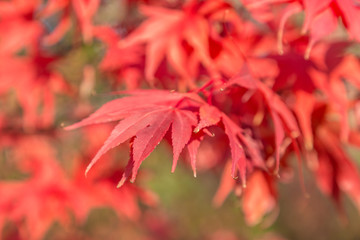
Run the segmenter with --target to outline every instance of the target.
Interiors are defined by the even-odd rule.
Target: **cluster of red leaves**
[[[105,70],[124,73],[119,79],[126,78],[126,71],[137,69],[136,80],[129,85],[129,78],[124,81],[130,89],[142,86],[138,79],[144,79],[151,87],[165,90],[134,90],[121,93],[129,95],[106,104],[89,117],[69,127],[71,129],[91,124],[121,120],[88,166],[87,172],[105,152],[129,140],[131,148],[130,159],[119,183],[119,187],[129,178],[133,183],[141,163],[155,148],[159,142],[171,132],[170,142],[173,147],[173,172],[183,148],[187,147],[190,157],[191,166],[196,177],[196,159],[201,141],[208,135],[215,138],[213,147],[221,146],[222,134],[214,136],[213,127],[220,127],[226,135],[229,147],[217,151],[224,151],[216,165],[227,165],[227,152],[230,152],[231,166],[225,167],[223,180],[215,199],[215,204],[220,204],[231,190],[245,188],[248,177],[252,187],[244,191],[243,205],[249,224],[257,223],[264,214],[272,210],[276,204],[276,194],[275,181],[288,169],[290,157],[294,152],[300,162],[304,158],[318,176],[321,188],[338,202],[340,192],[345,192],[358,204],[360,178],[356,167],[349,159],[341,146],[350,141],[349,135],[357,135],[357,119],[348,114],[356,109],[359,83],[359,61],[356,56],[349,54],[346,50],[352,43],[333,40],[317,43],[323,38],[333,32],[338,25],[337,18],[341,18],[351,37],[358,40],[357,17],[358,6],[351,2],[329,1],[245,1],[240,5],[216,1],[188,1],[179,8],[168,8],[145,5],[138,10],[146,17],[142,24],[122,39],[107,41],[109,48],[103,60]],[[305,16],[302,33],[309,31],[309,41],[297,33],[298,25],[295,21],[289,34],[284,34],[285,23],[294,14],[304,10]],[[338,126],[336,132],[322,130],[327,124]],[[327,147],[323,150],[321,146],[336,146],[337,154],[332,153]],[[287,49],[283,49],[282,42],[284,37],[288,38]],[[251,15],[240,15],[241,11],[250,11]],[[355,120],[356,124],[350,125],[350,120]],[[272,12],[283,11],[278,15]],[[324,136],[319,141],[319,134]]]
[[[0,29],[7,37],[0,37],[0,93],[3,98],[14,93],[21,109],[21,123],[15,122],[9,129],[7,113],[1,113],[2,148],[10,148],[18,167],[30,176],[24,180],[15,182],[1,181],[0,187],[3,197],[0,202],[1,224],[7,219],[17,224],[26,224],[33,239],[39,239],[54,220],[69,224],[68,208],[72,211],[76,219],[82,222],[92,208],[98,206],[111,206],[121,216],[136,217],[139,213],[136,204],[138,197],[151,205],[152,201],[147,192],[127,183],[134,182],[141,164],[163,139],[169,140],[173,150],[173,173],[179,160],[188,158],[195,177],[198,171],[221,167],[223,171],[220,186],[214,198],[215,205],[220,205],[231,191],[242,197],[242,206],[248,224],[257,224],[264,215],[275,209],[277,196],[276,183],[288,177],[293,156],[297,157],[300,170],[303,160],[314,173],[321,190],[332,197],[341,209],[341,194],[346,193],[360,210],[360,176],[356,165],[344,149],[349,144],[359,146],[360,107],[359,103],[360,73],[360,62],[355,50],[360,39],[360,6],[352,0],[300,1],[291,0],[231,1],[220,0],[156,1],[128,1],[124,3],[130,11],[137,11],[137,17],[126,16],[118,26],[96,25],[92,21],[103,2],[97,0],[37,1],[13,0],[0,2]],[[53,147],[47,142],[52,139],[67,141],[61,134],[52,132],[56,110],[55,95],[59,93],[74,97],[81,95],[82,87],[70,84],[54,66],[65,56],[50,51],[74,29],[81,34],[73,38],[86,44],[99,43],[107,49],[98,67],[99,71],[117,80],[115,86],[126,87],[119,93],[126,96],[108,102],[88,117],[66,129],[108,122],[118,122],[97,153],[91,154],[96,144],[86,149],[78,149],[80,155],[72,160],[80,165],[68,176],[56,160]],[[111,177],[84,178],[82,171],[88,172],[100,158],[105,158],[107,151],[125,143],[130,145],[130,155],[127,165],[122,172],[112,167]],[[87,66],[84,70],[84,85],[94,77],[94,68]],[[93,139],[92,134],[98,135],[87,127],[83,134],[85,139]],[[50,32],[46,27],[46,23],[56,21]],[[92,157],[92,161],[85,170],[82,164]],[[118,180],[118,190],[112,183],[114,178]],[[42,202],[47,198],[52,199],[48,205]],[[181,154],[186,147],[189,157]]]
[[[76,224],[84,223],[92,209],[100,207],[111,207],[120,218],[127,218],[136,221],[140,215],[140,210],[137,204],[138,200],[152,207],[157,201],[153,194],[134,185],[127,184],[120,191],[115,188],[116,175],[124,171],[120,168],[112,168],[105,171],[99,171],[86,179],[84,175],[84,162],[88,156],[80,153],[91,154],[93,149],[98,147],[101,134],[108,133],[102,126],[100,135],[98,126],[85,130],[84,135],[89,142],[71,159],[72,165],[70,170],[66,171],[57,158],[58,154],[55,149],[54,136],[50,137],[45,135],[20,135],[13,133],[5,134],[6,128],[1,139],[1,147],[6,150],[12,162],[17,168],[21,177],[4,180],[0,181],[0,191],[2,197],[0,201],[0,229],[9,221],[16,225],[21,239],[41,239],[51,226],[56,221],[67,227]],[[59,133],[52,133],[58,139],[67,140]],[[97,138],[92,138],[88,136],[96,134]]]

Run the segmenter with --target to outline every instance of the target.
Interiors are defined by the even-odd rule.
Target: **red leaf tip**
[[[118,188],[119,188],[123,186],[127,178],[126,177],[122,177],[120,181],[118,182],[117,187]]]
[[[178,161],[173,161],[171,172],[172,173],[174,173],[176,168],[177,162]]]
[[[87,177],[88,173],[90,170],[92,166],[93,165],[89,164],[86,169],[85,172],[85,177]]]
[[[193,133],[198,133],[200,130],[199,126],[198,128],[197,126],[193,131]]]

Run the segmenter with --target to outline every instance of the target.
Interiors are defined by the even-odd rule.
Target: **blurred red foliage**
[[[223,0],[153,1],[119,1],[125,12],[117,24],[103,24],[98,16],[105,2],[98,0],[77,0],[47,1],[10,0],[0,2],[0,146],[9,157],[18,177],[2,177],[0,183],[0,229],[4,228],[8,221],[14,223],[21,239],[41,239],[56,220],[65,226],[84,222],[92,209],[103,206],[112,208],[118,216],[137,221],[143,212],[137,201],[152,207],[158,202],[153,193],[136,184],[129,184],[127,180],[134,182],[141,164],[164,138],[173,148],[173,173],[179,160],[188,160],[196,178],[197,172],[220,168],[223,172],[213,205],[219,206],[233,190],[242,200],[242,207],[247,225],[259,224],[264,215],[278,211],[277,200],[277,182],[290,176],[292,158],[297,157],[300,175],[303,161],[314,174],[319,188],[333,199],[341,211],[342,193],[348,195],[360,212],[360,177],[357,165],[346,150],[347,145],[359,146],[359,112],[360,66],[357,43],[360,39],[360,4],[350,0],[260,0],[227,1]],[[115,93],[126,96],[107,102],[88,117],[68,127],[68,130],[83,127],[76,140],[73,134],[65,133],[58,122],[76,122],[95,109],[88,99],[95,87],[99,76],[115,80],[112,85],[105,81],[99,81]],[[155,217],[148,213],[144,223],[148,231],[161,238],[169,237],[166,217],[156,224],[150,219]],[[114,166],[115,153],[108,150],[125,144],[130,147],[128,164],[121,167]],[[88,57],[80,67],[66,62],[72,50],[82,49]],[[216,233],[209,238],[235,239],[231,232],[224,234]],[[75,68],[83,74],[83,81],[70,80]],[[115,125],[86,126],[111,122],[119,122]],[[93,158],[87,168],[84,163]],[[102,163],[93,165],[102,157]],[[182,153],[186,147],[188,156]]]

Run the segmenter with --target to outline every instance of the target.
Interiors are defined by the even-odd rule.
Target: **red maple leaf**
[[[107,50],[105,55],[100,65],[101,69],[106,72],[110,72],[115,74],[118,83],[125,82],[127,89],[130,90],[139,88],[143,75],[143,67],[144,63],[142,49],[139,45],[135,45],[126,47],[121,47],[118,43],[121,39],[119,35],[112,28],[104,26],[99,27],[94,27],[94,36],[99,39],[107,46]]]
[[[209,48],[210,21],[208,17],[218,12],[223,13],[225,9],[229,9],[229,5],[225,2],[216,0],[203,2],[191,1],[184,5],[182,10],[176,10],[157,7],[143,6],[140,8],[141,12],[149,18],[133,32],[119,43],[123,47],[135,44],[146,43],[145,56],[146,54],[145,71],[146,79],[152,84],[154,84],[154,76],[160,64],[165,58],[185,83],[194,88],[193,80],[201,63],[206,68],[211,75],[217,75],[217,70],[213,60],[210,55]]]
[[[10,1],[8,2],[2,2],[2,6],[0,22],[0,30],[7,33],[7,38],[0,38],[0,63],[2,67],[0,70],[0,76],[1,80],[0,87],[0,94],[4,94],[14,89],[18,100],[24,111],[24,124],[27,128],[36,126],[47,127],[53,122],[55,100],[54,94],[60,92],[67,92],[69,89],[67,84],[59,73],[52,68],[52,64],[60,57],[50,55],[40,47],[39,39],[44,32],[42,24],[34,18],[38,1]],[[40,114],[38,112],[39,105],[43,107]],[[23,41],[25,37],[28,41]]]
[[[311,170],[314,171],[319,187],[324,193],[331,196],[335,202],[339,210],[342,211],[341,200],[342,193],[347,194],[360,211],[360,175],[357,167],[346,152],[339,136],[341,135],[342,126],[341,122],[329,119],[329,117],[334,111],[329,104],[323,102],[318,100],[314,100],[311,105],[311,107],[305,107],[306,111],[310,113],[311,119],[309,120],[313,138],[313,148],[306,148],[306,160]],[[356,131],[350,130],[348,143],[359,147],[359,137]]]
[[[100,0],[50,0],[52,1],[47,1],[46,6],[40,12],[40,16],[44,18],[48,17],[60,12],[61,16],[58,24],[52,32],[43,39],[44,43],[50,45],[57,43],[71,27],[71,11],[74,11],[78,21],[81,32],[84,42],[91,42],[94,34],[94,27],[92,21],[92,19],[100,5]]]
[[[194,94],[183,94],[154,90],[146,91],[133,91],[131,96],[115,100],[106,104],[92,115],[78,123],[66,128],[71,129],[91,124],[119,120],[123,119],[114,129],[104,144],[92,160],[86,171],[87,173],[104,153],[128,140],[133,138],[131,147],[132,151],[131,158],[121,181],[118,185],[122,185],[127,178],[131,175],[131,181],[134,181],[141,163],[154,149],[166,134],[171,124],[172,128],[172,142],[174,155],[172,172],[174,171],[180,153],[190,139],[193,130],[192,127],[197,125],[197,118],[194,112],[187,110],[190,107],[196,107],[203,100]]]
[[[360,41],[359,28],[360,30],[359,17],[360,9],[357,3],[351,0],[263,0],[259,1],[247,0],[244,4],[250,9],[264,8],[264,6],[275,6],[279,4],[285,4],[285,8],[281,15],[278,38],[279,44],[279,50],[282,54],[282,40],[284,27],[286,22],[291,16],[304,10],[305,14],[305,19],[302,28],[302,32],[305,33],[309,30],[310,40],[305,55],[308,59],[310,52],[314,45],[326,36],[334,32],[338,25],[338,18],[341,18],[351,38]]]
[[[55,157],[55,150],[51,143],[51,139],[41,136],[35,135],[26,137],[22,136],[19,137],[13,136],[8,146],[12,153],[14,160],[22,172],[31,175],[24,180],[0,180],[0,191],[3,197],[0,200],[0,228],[2,229],[6,219],[16,224],[23,239],[41,239],[56,220],[64,226],[68,226],[71,222],[72,213],[78,223],[84,223],[91,210],[97,207],[111,207],[117,214],[121,218],[125,217],[134,220],[138,219],[140,212],[138,205],[138,200],[141,200],[144,204],[153,205],[157,202],[153,194],[134,185],[126,184],[121,190],[114,188],[113,174],[123,171],[115,168],[106,176],[92,175],[91,179],[85,179],[83,173],[84,169],[83,165],[79,163],[79,159],[75,159],[74,170],[72,175],[68,176],[60,165]]]
[[[251,173],[247,181],[247,188],[241,188],[240,182],[235,180],[229,176],[227,172],[231,169],[231,165],[229,161],[225,165],[222,175],[220,184],[216,193],[213,199],[213,204],[217,207],[219,207],[230,193],[230,192],[234,191],[238,197],[242,196],[242,208],[245,215],[245,219],[249,225],[254,225],[260,222],[261,218],[266,214],[270,213],[275,208],[276,204],[276,191],[274,185],[274,179],[265,172],[258,170]]]
[[[204,133],[212,134],[206,129],[211,126],[219,126],[223,128],[228,138],[231,151],[232,161],[232,166],[231,175],[236,179],[238,171],[241,178],[243,185],[246,186],[246,179],[247,157],[245,156],[244,145],[247,153],[253,161],[255,165],[264,166],[256,145],[243,131],[240,127],[236,124],[225,114],[214,107],[207,104],[196,93],[180,93],[156,90],[140,90],[129,92],[130,96],[111,101],[103,106],[98,110],[87,118],[80,122],[66,128],[68,130],[92,124],[121,120],[92,160],[86,171],[86,174],[90,169],[99,159],[104,153],[130,139],[131,152],[129,161],[119,185],[120,186],[130,177],[130,181],[134,181],[141,163],[154,149],[163,138],[171,125],[171,129],[173,152],[173,164],[172,171],[174,171],[176,166],[179,155],[186,144],[190,153],[192,167],[196,176],[195,168],[196,155],[200,142]],[[280,105],[276,108],[282,110]],[[286,118],[284,122],[291,121]],[[201,120],[198,122],[198,114]],[[290,125],[288,129],[292,129]],[[282,118],[284,113],[281,113]]]
[[[3,67],[0,71],[0,77],[2,81],[0,85],[0,94],[4,94],[13,89],[14,89],[19,103],[24,110],[24,126],[28,128],[41,127],[48,127],[53,121],[55,106],[55,93],[64,92],[70,92],[70,88],[61,75],[57,72],[52,70],[52,65],[58,58],[44,55],[42,52],[37,52],[33,56],[29,56],[20,58],[13,57],[8,57],[0,58],[0,62]],[[42,112],[39,115],[38,110],[39,106],[43,106]]]
[[[278,95],[263,83],[252,76],[252,74],[249,69],[245,64],[242,71],[236,76],[228,81],[222,88],[225,89],[233,85],[237,85],[254,91],[258,91],[261,95],[265,102],[272,118],[274,127],[275,135],[275,140],[276,152],[275,150],[276,164],[275,173],[277,173],[279,169],[280,159],[280,148],[283,143],[285,136],[285,131],[291,139],[296,146],[295,138],[299,136],[300,132],[297,122],[294,116],[291,111]]]

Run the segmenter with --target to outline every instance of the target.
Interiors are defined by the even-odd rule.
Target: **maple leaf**
[[[69,87],[61,75],[50,67],[58,58],[58,56],[51,56],[45,51],[41,49],[39,42],[40,37],[44,33],[44,29],[40,22],[32,17],[35,13],[38,1],[11,1],[6,2],[0,20],[0,30],[6,32],[9,37],[0,39],[0,63],[3,67],[0,70],[0,77],[2,80],[0,84],[0,94],[4,94],[14,89],[18,100],[24,111],[24,126],[28,128],[32,128],[36,126],[47,127],[53,122],[55,100],[53,95],[57,92],[69,92]],[[43,108],[39,115],[38,109],[41,104]],[[28,41],[23,41],[25,37]]]
[[[260,167],[264,167],[262,159],[258,151],[258,147],[251,138],[244,133],[243,129],[233,122],[227,115],[220,111],[216,107],[206,104],[201,106],[199,110],[200,120],[197,126],[194,130],[195,133],[200,131],[201,129],[216,125],[219,125],[220,121],[222,123],[225,133],[228,138],[231,154],[232,161],[231,174],[232,178],[237,178],[237,171],[239,171],[240,176],[243,186],[246,187],[246,171],[248,163],[247,162],[247,157],[245,153],[249,155],[254,164],[258,164]],[[195,147],[190,149],[191,155],[195,154],[198,147],[198,140],[195,141]],[[194,160],[193,155],[192,157],[192,163]]]
[[[260,222],[261,218],[266,214],[274,210],[276,203],[276,193],[273,184],[273,180],[263,172],[259,171],[254,171],[249,178],[248,183],[248,188],[244,189],[243,196],[242,207],[244,212],[246,221],[250,225],[254,225]]]
[[[70,220],[67,212],[68,206],[66,203],[68,198],[67,183],[64,173],[54,158],[54,150],[45,139],[38,137],[32,137],[28,138],[21,138],[13,143],[17,147],[13,150],[16,162],[19,165],[21,170],[31,174],[30,178],[22,181],[8,180],[9,181],[0,180],[0,191],[3,197],[0,201],[1,212],[5,219],[9,220],[19,225],[20,234],[24,236],[24,239],[41,239],[54,221],[58,221],[65,226],[69,224]]]
[[[268,108],[270,112],[271,117],[273,121],[275,134],[275,143],[276,147],[275,154],[276,161],[275,174],[278,174],[279,167],[280,161],[280,148],[283,143],[285,136],[285,131],[289,135],[293,143],[296,144],[295,139],[300,133],[297,122],[294,116],[291,111],[278,95],[269,88],[263,83],[253,77],[248,67],[245,64],[242,71],[236,76],[228,81],[222,88],[223,90],[232,86],[232,85],[236,85],[252,90],[260,91],[259,92],[263,97]]]
[[[103,155],[111,149],[129,140],[131,149],[130,154],[130,159],[123,175],[119,183],[120,187],[129,177],[131,182],[135,180],[139,167],[142,162],[155,148],[164,137],[171,125],[173,153],[173,160],[172,171],[174,171],[178,160],[179,155],[187,144],[191,159],[191,165],[196,177],[196,154],[204,133],[210,133],[207,128],[211,126],[222,126],[228,138],[232,159],[232,166],[231,175],[236,179],[238,171],[244,187],[246,186],[246,177],[247,159],[244,149],[242,145],[246,146],[246,153],[253,159],[254,163],[264,167],[256,145],[242,130],[239,126],[232,121],[228,116],[217,109],[217,108],[206,103],[196,93],[180,93],[155,90],[139,90],[129,92],[130,96],[114,100],[106,104],[87,118],[65,129],[69,130],[91,124],[121,120],[115,127],[104,144],[92,159],[86,171],[86,174],[91,168],[100,158]],[[202,130],[201,134],[197,136],[193,136],[192,132],[197,135]],[[198,122],[197,115],[198,113],[201,121]]]
[[[114,73],[116,77],[118,82],[125,82],[128,90],[137,89],[140,85],[143,75],[143,69],[144,62],[142,54],[142,49],[140,46],[136,45],[125,47],[121,47],[118,43],[121,39],[119,35],[112,28],[105,26],[98,26],[94,28],[94,37],[101,40],[106,46],[107,50],[105,55],[100,64],[100,68],[104,71]]]
[[[321,91],[324,91],[329,100],[329,104],[337,111],[340,117],[343,128],[342,128],[340,136],[342,141],[346,142],[349,136],[350,130],[350,125],[351,117],[349,116],[349,112],[352,106],[352,100],[356,98],[354,93],[360,89],[359,75],[360,75],[358,58],[350,54],[346,54],[346,50],[347,44],[339,43],[328,46],[325,50],[326,51],[325,55],[326,69],[327,79],[323,80]],[[335,54],[338,56],[335,60],[334,57],[330,57],[330,54]]]
[[[68,84],[58,72],[52,70],[51,66],[57,59],[56,57],[48,56],[41,52],[36,52],[35,56],[31,56],[24,58],[17,58],[13,57],[9,58],[0,58],[0,61],[4,67],[0,71],[0,75],[2,82],[0,85],[0,93],[3,94],[13,89],[14,89],[19,103],[24,110],[24,118],[23,122],[25,127],[29,128],[33,128],[37,126],[44,127],[48,127],[53,122],[55,103],[55,98],[54,94],[59,92],[66,93],[70,93],[70,88]],[[43,107],[41,114],[38,114],[38,108],[41,104]]]
[[[153,193],[132,184],[126,184],[120,189],[114,188],[115,181],[114,180],[117,175],[122,173],[123,169],[114,168],[105,174],[101,174],[98,172],[97,176],[92,176],[89,180],[89,177],[85,178],[84,174],[85,166],[79,162],[84,159],[77,159],[77,165],[71,178],[69,179],[71,184],[68,189],[71,194],[68,199],[69,208],[72,210],[76,218],[80,222],[84,222],[93,208],[98,207],[111,207],[115,211],[119,218],[127,218],[134,221],[138,220],[141,214],[138,204],[139,199],[144,204],[150,206],[156,205],[157,199]],[[98,194],[93,194],[95,192]]]
[[[17,53],[24,48],[30,53],[35,52],[38,48],[38,40],[42,35],[44,30],[42,24],[31,17],[36,10],[38,2],[37,0],[32,0],[28,1],[5,1],[0,2],[0,32],[6,32],[8,37],[0,39],[0,58],[7,58],[11,57]],[[23,41],[25,37],[27,41]]]
[[[340,197],[341,191],[345,192],[355,204],[359,212],[360,210],[360,175],[356,165],[353,164],[353,163],[345,152],[341,147],[341,144],[338,138],[334,132],[326,126],[320,126],[317,130],[317,134],[315,140],[315,148],[318,154],[318,166],[315,170],[316,176],[320,187],[325,193],[330,195],[333,197],[339,208],[341,208],[340,204],[341,200]]]
[[[141,163],[155,148],[166,134],[171,125],[172,127],[173,163],[172,171],[174,171],[180,153],[190,139],[192,131],[192,127],[197,125],[197,118],[195,113],[186,109],[190,107],[196,107],[199,103],[193,100],[202,101],[199,97],[194,94],[188,94],[170,93],[165,91],[151,90],[146,91],[133,91],[129,97],[114,100],[106,104],[97,111],[87,118],[78,123],[68,127],[65,129],[72,129],[91,124],[111,121],[122,120],[115,127],[108,138],[92,160],[86,171],[86,174],[90,169],[99,159],[106,152],[130,139],[134,138],[131,145],[131,159],[119,184],[120,186],[125,181],[130,174],[131,169],[131,181],[134,181]]]
[[[359,28],[360,30],[359,17],[360,9],[355,1],[349,0],[291,0],[287,1],[277,0],[267,0],[257,1],[249,0],[244,3],[249,9],[254,10],[258,8],[263,8],[265,4],[269,6],[274,5],[285,4],[285,8],[282,13],[280,19],[280,23],[278,35],[278,44],[279,52],[283,54],[282,41],[283,33],[286,21],[293,15],[302,11],[305,11],[305,17],[302,28],[302,33],[309,31],[310,39],[308,46],[305,53],[305,57],[309,58],[310,52],[314,45],[322,39],[335,31],[338,25],[338,18],[341,18],[351,38],[360,41]]]
[[[241,192],[241,189],[237,187],[237,182],[230,176],[229,176],[228,172],[231,171],[232,165],[231,167],[230,161],[227,161],[224,167],[223,172],[221,178],[220,184],[213,198],[213,204],[214,206],[219,207],[225,200],[228,195],[235,189],[235,193]]]
[[[72,213],[78,223],[84,223],[91,210],[96,207],[112,207],[120,218],[125,217],[132,220],[136,220],[140,215],[140,211],[137,203],[139,199],[146,205],[153,206],[156,202],[156,197],[150,192],[133,185],[126,184],[121,190],[114,188],[114,183],[111,174],[119,173],[120,169],[114,169],[105,176],[94,176],[90,179],[85,179],[83,173],[84,167],[80,162],[81,158],[74,159],[73,175],[68,176],[60,166],[57,159],[55,159],[55,149],[50,143],[52,142],[49,138],[36,135],[26,137],[14,137],[9,145],[15,161],[21,171],[30,175],[26,180],[0,180],[0,192],[3,196],[0,201],[0,221],[8,220],[16,224],[19,228],[20,234],[26,239],[41,239],[56,220],[64,226],[68,226],[71,221]]]
[[[140,11],[149,18],[133,32],[119,43],[121,47],[130,46],[130,45],[146,43],[146,48],[145,53],[146,57],[145,68],[145,78],[152,84],[154,84],[154,76],[160,64],[165,57],[171,66],[188,85],[194,87],[192,82],[200,63],[209,71],[210,75],[217,75],[216,67],[209,53],[209,42],[208,37],[210,33],[208,17],[216,12],[229,8],[229,5],[222,1],[217,0],[204,2],[190,1],[184,5],[182,10],[176,10],[157,7],[141,6]]]
[[[241,188],[240,183],[229,176],[227,172],[231,169],[230,160],[225,164],[220,184],[215,195],[213,199],[213,204],[217,207],[219,207],[230,193],[230,192],[234,191],[238,197],[243,196],[242,205],[242,209],[245,215],[245,219],[249,225],[254,225],[260,222],[261,218],[266,214],[270,212],[275,209],[276,203],[276,194],[275,189],[273,185],[273,179],[264,172],[259,170],[256,170],[251,173],[247,181],[247,188]]]
[[[77,18],[83,39],[85,43],[91,42],[94,34],[94,27],[92,21],[92,19],[100,5],[100,0],[51,0],[46,3],[44,8],[40,11],[39,15],[43,17],[49,17],[61,11],[61,16],[58,25],[53,29],[51,33],[46,36],[43,40],[44,43],[48,45],[52,45],[58,42],[71,27],[71,10],[73,9]]]
[[[72,0],[72,3],[79,22],[80,24],[81,29],[83,38],[85,42],[90,42],[92,41],[93,33],[93,29],[92,18],[95,14],[97,10],[100,5],[100,0]]]
[[[343,210],[341,204],[341,197],[342,193],[346,193],[355,204],[360,212],[360,194],[359,190],[360,182],[360,175],[357,167],[346,152],[344,148],[344,143],[340,137],[343,126],[341,121],[335,121],[328,119],[334,110],[328,102],[317,101],[312,104],[310,115],[311,127],[313,139],[313,149],[307,149],[307,161],[310,169],[314,171],[319,188],[326,194],[331,196],[335,202],[338,208],[342,212]],[[358,132],[350,130],[349,135],[349,143],[359,147]]]
[[[231,152],[232,160],[231,175],[233,178],[237,178],[236,171],[239,171],[243,187],[246,187],[246,174],[247,158],[244,151],[243,144],[245,146],[247,151],[251,158],[255,163],[261,161],[259,155],[257,151],[257,147],[253,143],[244,133],[242,129],[231,120],[226,114],[222,113],[214,107],[205,105],[200,109],[200,120],[199,124],[196,129],[196,131],[200,127],[205,127],[211,126],[217,124],[221,120],[224,127],[225,134],[227,135]],[[202,108],[206,108],[210,110],[202,111],[201,112]],[[208,114],[210,111],[211,115]]]
[[[330,44],[319,44],[313,50],[314,54],[311,58],[306,60],[298,53],[294,51],[290,51],[281,56],[274,55],[270,55],[269,58],[275,60],[280,70],[279,73],[272,76],[275,79],[273,87],[274,91],[282,92],[291,91],[294,98],[295,104],[289,106],[296,114],[302,129],[305,138],[305,145],[308,149],[312,148],[312,136],[311,125],[308,123],[311,118],[312,105],[319,100],[326,97],[331,105],[336,109],[344,127],[341,133],[341,140],[346,141],[350,130],[348,113],[350,105],[351,94],[347,86],[349,83],[359,90],[360,86],[358,80],[359,73],[358,68],[358,61],[354,56],[345,54],[346,48],[350,46],[345,42],[337,42]],[[302,65],[305,71],[295,66]]]

